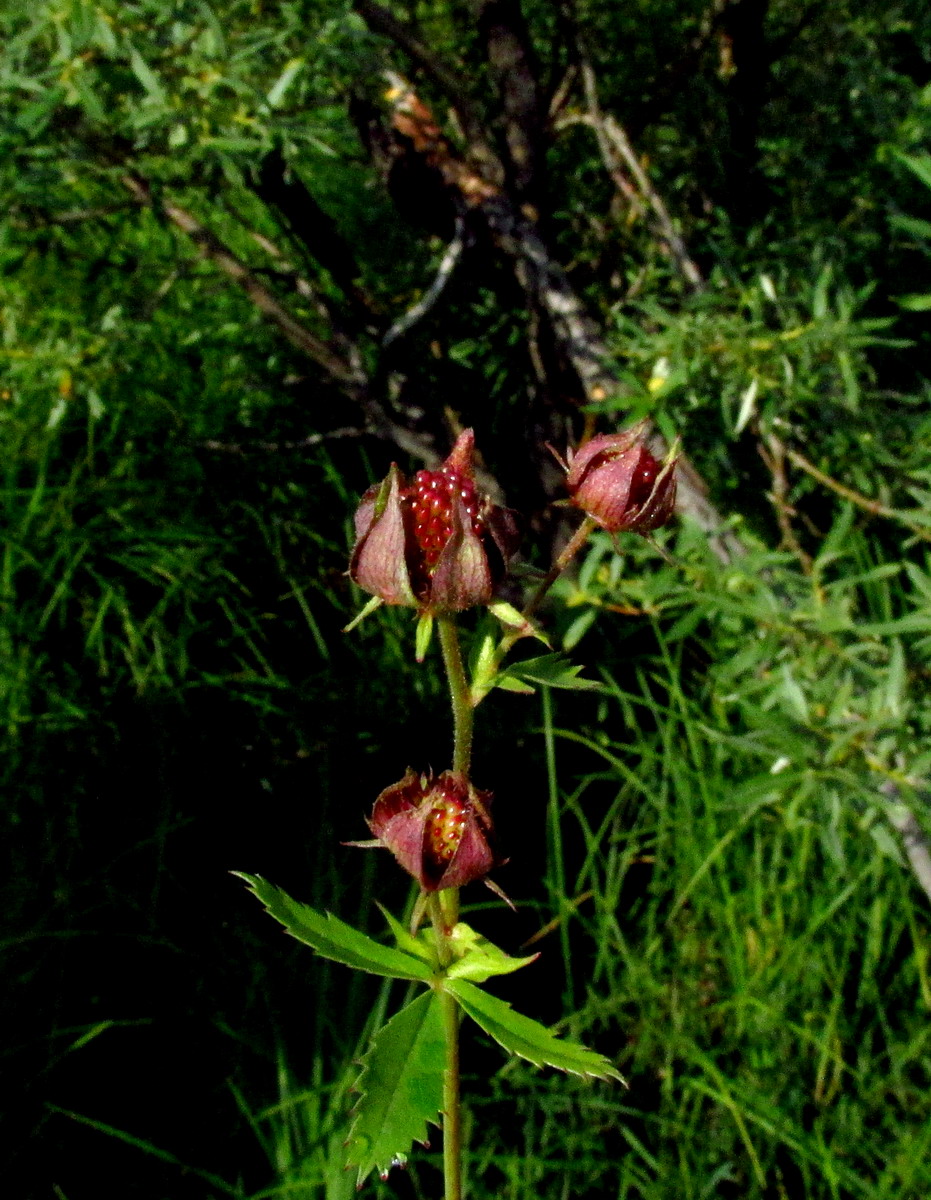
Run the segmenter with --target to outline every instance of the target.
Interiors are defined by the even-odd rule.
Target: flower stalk
[[[461,1200],[462,1156],[459,1050],[459,1009],[453,996],[443,991],[441,997],[445,1042],[443,1110],[444,1200]],[[467,782],[470,770],[474,715],[470,686],[463,661],[458,630],[454,617],[445,614],[438,617],[438,633],[449,688],[454,728],[453,772]],[[444,967],[451,959],[448,938],[458,919],[459,888],[448,888],[436,894],[433,917],[439,961]]]
[[[465,670],[455,618],[445,613],[437,621],[439,637],[450,694],[454,728],[453,772],[462,776],[464,781],[468,781],[470,771],[473,729],[473,707],[469,683]]]
[[[443,1082],[443,1126],[444,1200],[461,1200],[462,1186],[462,1134],[459,1049],[459,1012],[455,997],[446,991],[440,991],[440,999],[444,1033],[445,1055]],[[453,957],[449,935],[451,931],[444,908],[444,901],[453,891],[458,898],[458,889],[448,889],[430,896],[428,908],[436,939],[437,958],[442,968],[448,967]]]

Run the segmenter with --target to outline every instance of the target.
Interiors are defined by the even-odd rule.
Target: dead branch
[[[420,321],[433,308],[449,281],[462,255],[465,244],[465,222],[461,216],[456,216],[455,235],[446,249],[433,282],[420,301],[394,323],[382,339],[382,347],[386,348]]]
[[[310,448],[332,440],[353,439],[363,437],[371,433],[369,429],[349,426],[309,435],[301,439],[277,442],[262,440],[247,443],[235,442],[224,442],[214,439],[206,439],[198,444],[201,448],[215,452],[245,457],[247,453],[258,450],[264,453],[276,454]]]
[[[292,172],[284,155],[279,148],[264,155],[252,188],[266,206],[270,208],[298,248],[326,270],[341,291],[358,327],[366,328],[377,320],[376,305],[359,284],[362,272],[352,247],[342,235],[336,223],[319,204],[313,194],[296,173]]]
[[[140,205],[158,210],[193,241],[202,255],[242,289],[252,302],[279,330],[291,343],[321,367],[349,398],[361,408],[367,429],[374,436],[391,442],[401,450],[431,467],[439,464],[441,457],[428,437],[403,427],[393,420],[373,394],[370,380],[363,369],[361,354],[357,346],[345,339],[346,357],[342,357],[329,345],[296,319],[243,262],[228,247],[189,212],[164,195],[156,201],[147,182],[137,174],[127,173],[122,176],[122,183]]]
[[[449,187],[456,190],[464,207],[482,214],[499,248],[512,259],[517,277],[532,307],[537,306],[547,313],[557,341],[580,379],[587,402],[598,403],[623,392],[612,355],[597,326],[573,288],[563,267],[552,258],[533,222],[515,206],[501,188],[488,182],[451,149],[428,109],[408,82],[395,72],[385,72],[391,86],[386,97],[392,107],[392,126],[409,140],[414,149],[439,171]],[[680,512],[687,514],[707,535],[716,554],[723,562],[743,553],[742,544],[707,497],[707,491],[696,472],[683,459],[677,503]],[[665,454],[665,444],[658,434],[653,439],[658,453]]]
[[[440,58],[417,34],[411,26],[401,21],[385,8],[372,0],[354,0],[354,7],[372,31],[383,35],[391,41],[426,72],[443,91],[455,109],[457,120],[468,143],[470,156],[495,178],[500,179],[502,175],[501,165],[485,136],[483,127],[474,110],[471,100],[461,87],[459,73]]]
[[[192,214],[165,195],[157,203],[157,207],[179,229],[191,238],[204,258],[215,265],[243,290],[252,302],[284,335],[290,342],[314,360],[336,381],[343,385],[361,386],[363,380],[356,365],[338,356],[330,346],[295,318],[256,276],[242,260]],[[133,172],[122,176],[123,184],[140,205],[151,208],[156,207],[156,202],[147,181]]]
[[[772,478],[773,486],[769,498],[774,508],[782,537],[782,544],[796,556],[804,573],[810,576],[812,569],[812,557],[801,546],[792,524],[791,518],[798,515],[789,500],[789,485],[785,469],[786,450],[783,442],[774,434],[770,434],[757,442],[757,449]]]
[[[520,0],[482,0],[477,23],[485,42],[487,56],[500,98],[508,157],[508,181],[519,205],[529,203],[535,208],[545,161],[543,142],[545,115],[537,77],[536,60]]]
[[[864,511],[876,516],[892,520],[903,525],[921,540],[931,542],[931,531],[911,521],[908,514],[865,496],[835,479],[818,468],[804,456],[788,446],[785,453],[789,460],[816,480]]]
[[[588,110],[587,114],[563,118],[563,124],[574,122],[589,126],[594,130],[606,168],[618,187],[639,214],[644,214],[647,206],[652,214],[652,224],[660,246],[693,292],[704,290],[704,280],[700,270],[689,254],[683,238],[676,229],[665,203],[655,188],[634,150],[624,129],[612,115],[602,113],[598,96],[596,78],[588,60],[582,62],[582,76]],[[636,184],[636,192],[621,169],[622,163]]]

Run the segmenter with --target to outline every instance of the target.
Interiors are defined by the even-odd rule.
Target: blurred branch
[[[790,518],[798,515],[789,500],[789,485],[785,469],[786,451],[784,443],[773,433],[757,441],[757,449],[772,478],[773,488],[769,496],[774,508],[782,537],[782,544],[795,554],[805,575],[810,575],[812,570],[812,558],[803,548],[798,540]]]
[[[594,130],[605,166],[612,178],[638,214],[645,215],[644,201],[652,213],[651,223],[660,246],[693,292],[704,290],[704,280],[700,270],[689,254],[683,238],[675,227],[665,203],[654,187],[635,152],[625,131],[612,115],[603,115],[600,107],[594,70],[586,59],[582,64],[582,76],[588,110],[584,115],[566,115],[559,124],[577,123],[587,125]],[[622,169],[622,164],[627,168],[637,188],[631,186]]]
[[[910,521],[908,514],[865,496],[827,475],[796,450],[786,447],[786,456],[797,466],[819,482],[863,510],[875,516],[892,520],[907,527],[915,536],[924,541],[931,542],[931,531]]]
[[[343,294],[357,324],[362,327],[370,325],[376,317],[375,306],[369,296],[356,281],[363,275],[351,244],[341,235],[336,223],[322,207],[300,177],[291,169],[282,152],[276,148],[263,157],[253,189],[303,251],[328,272],[333,281]]]
[[[485,137],[483,127],[474,110],[471,100],[461,87],[462,74],[448,65],[422,40],[411,26],[401,21],[385,8],[371,0],[354,0],[354,7],[372,31],[383,35],[391,41],[426,72],[443,91],[453,106],[472,155],[496,176],[501,174],[500,163]]]
[[[535,55],[520,0],[483,0],[478,17],[479,29],[485,41],[486,53],[501,101],[505,137],[508,153],[508,180],[518,204],[529,203],[536,209],[545,162],[543,139],[545,116],[538,82]]]
[[[248,443],[233,443],[210,439],[198,443],[202,448],[212,451],[242,456],[254,450],[275,454],[309,448],[329,441],[363,437],[372,434],[370,429],[355,427],[343,427],[310,435],[297,440],[276,442],[261,440]]]
[[[260,311],[273,322],[290,342],[313,359],[341,384],[362,384],[359,368],[335,354],[329,345],[296,319],[256,276],[242,260],[189,212],[167,197],[162,195],[156,202],[148,183],[137,174],[128,173],[122,176],[122,182],[141,206],[158,209],[179,229],[191,238],[204,258],[213,263],[241,288]]]
[[[382,347],[386,348],[420,321],[433,308],[449,281],[462,255],[465,243],[465,222],[461,216],[457,216],[454,237],[447,247],[434,280],[430,287],[419,302],[393,324],[382,339]]]
[[[244,263],[229,248],[190,213],[165,196],[155,199],[148,183],[137,174],[127,173],[122,176],[122,182],[139,204],[160,211],[180,230],[192,239],[203,257],[215,265],[244,291],[249,298],[292,344],[318,364],[362,410],[372,435],[393,442],[398,448],[432,467],[441,459],[430,439],[395,422],[372,392],[371,382],[363,369],[358,348],[347,340],[350,349],[346,358],[342,358],[325,342],[294,317]]]

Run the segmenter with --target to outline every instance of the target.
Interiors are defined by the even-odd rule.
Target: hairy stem
[[[455,999],[449,992],[441,991],[440,998],[444,1029],[445,1055],[443,1090],[443,1110],[444,1200],[461,1200],[462,1191],[460,1074],[459,1057],[459,1011]],[[452,927],[448,921],[445,902],[451,896],[458,905],[458,889],[448,889],[429,896],[428,907],[436,939],[437,953],[441,967],[445,968],[453,958],[448,937]]]
[[[453,771],[468,781],[470,769],[473,726],[473,710],[469,685],[464,668],[455,617],[445,614],[437,618],[439,636],[450,693],[454,727]]]
[[[455,998],[445,991],[440,994],[444,1024],[446,1061],[444,1070],[443,1107],[444,1200],[461,1200],[461,1117],[459,1061],[459,1012]]]
[[[587,514],[582,523],[556,559],[549,571],[534,592],[524,609],[522,615],[527,618],[531,617],[545,597],[551,586],[567,567],[598,526],[597,522]]]
[[[471,702],[474,708],[485,697],[494,685],[494,680],[506,656],[517,641],[528,634],[531,627],[529,621],[553,584],[598,527],[593,518],[587,516],[559,555],[522,610],[521,616],[527,619],[527,628],[509,631],[501,638],[474,689]]]

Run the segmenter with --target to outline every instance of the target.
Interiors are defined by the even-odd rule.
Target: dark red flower
[[[410,769],[402,780],[386,789],[378,796],[368,825],[379,842],[392,853],[400,865],[412,875],[426,892],[456,887],[484,878],[497,862],[488,842],[492,832],[489,808],[492,793],[478,791],[449,770],[436,777],[429,773],[419,774]]]
[[[450,455],[438,471],[419,471],[410,484],[394,464],[386,480],[365,492],[355,515],[356,540],[350,563],[350,575],[360,587],[390,604],[415,607],[424,612],[456,611],[490,603],[519,541],[515,516],[510,510],[494,505],[476,489],[473,470],[474,435],[471,429],[462,432]]]
[[[598,435],[587,442],[571,457],[566,482],[571,502],[589,515],[604,529],[613,533],[628,531],[646,533],[666,523],[673,513],[676,493],[676,455],[671,455],[661,464],[646,446],[646,424],[642,423],[614,435]]]

